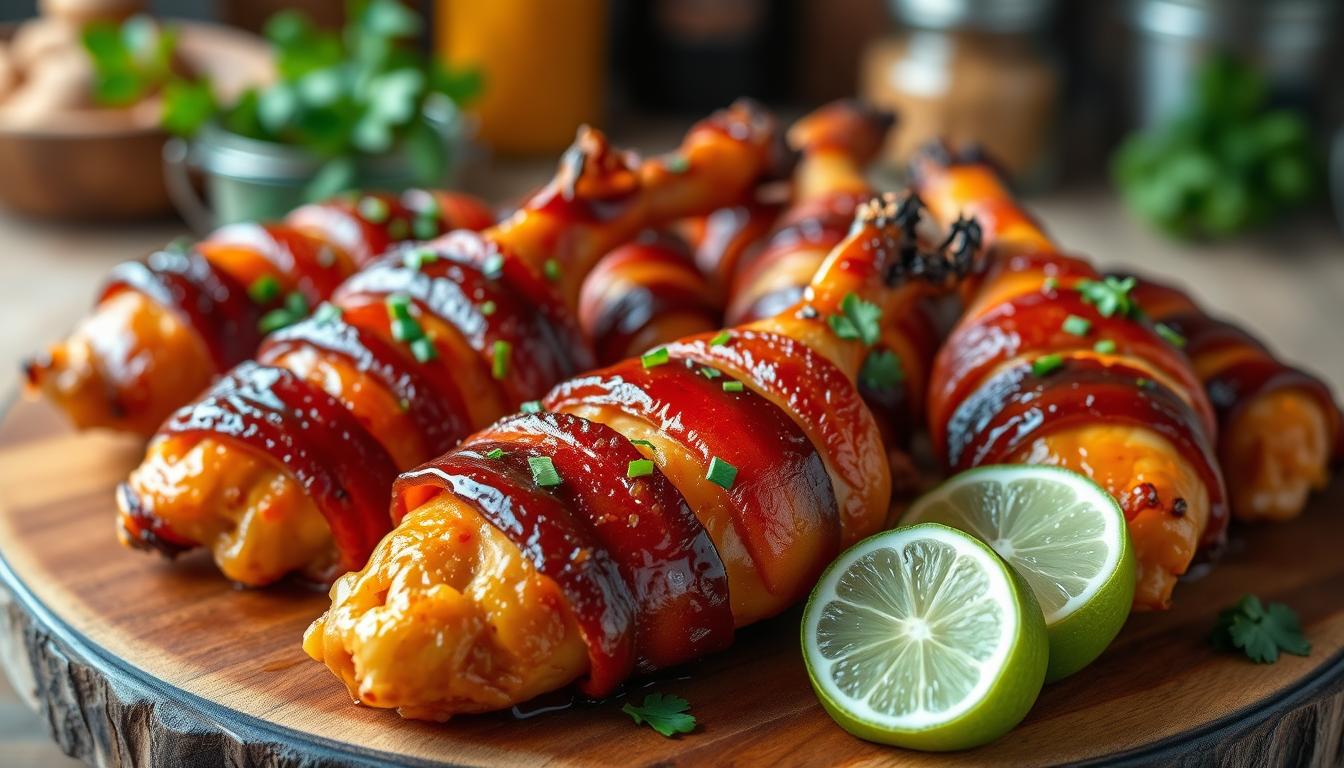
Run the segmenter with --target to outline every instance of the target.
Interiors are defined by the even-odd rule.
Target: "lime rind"
[[[1034,702],[1044,680],[1047,652],[1044,622],[1029,588],[982,542],[944,525],[927,524],[879,534],[855,545],[827,568],[806,607],[802,629],[804,653],[810,676],[824,708],[849,732],[870,740],[922,749],[961,749],[992,741],[1020,722]]]
[[[1023,577],[1042,606],[1052,642],[1048,681],[1058,680],[1086,666],[1100,654],[1122,628],[1134,596],[1135,561],[1123,512],[1113,498],[1091,479],[1062,468],[1036,465],[985,466],[956,475],[914,503],[901,523],[939,522],[964,530],[992,546]]]

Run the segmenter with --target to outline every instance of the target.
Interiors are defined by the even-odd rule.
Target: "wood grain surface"
[[[443,725],[403,721],[390,712],[353,706],[337,681],[299,649],[302,630],[326,606],[326,597],[294,586],[244,592],[224,583],[200,554],[171,562],[124,550],[114,542],[111,489],[140,455],[135,440],[69,433],[45,406],[19,403],[0,421],[0,575],[11,593],[0,650],[16,679],[30,679],[53,733],[66,751],[97,763],[286,764],[441,761],[462,764],[824,764],[862,762],[901,765],[1051,764],[1105,759],[1139,763],[1337,764],[1344,708],[1344,518],[1339,512],[1344,490],[1338,483],[1297,523],[1235,529],[1229,553],[1212,570],[1179,586],[1173,611],[1133,616],[1112,649],[1084,672],[1046,689],[1026,723],[992,746],[961,754],[929,755],[870,745],[846,735],[821,711],[810,689],[799,655],[797,611],[741,632],[734,649],[637,688],[676,693],[690,700],[701,727],[674,741],[633,725],[617,701],[518,719],[505,715],[463,717]],[[1309,658],[1285,657],[1275,665],[1255,665],[1236,655],[1215,653],[1204,639],[1218,610],[1249,590],[1298,610],[1314,649]]]

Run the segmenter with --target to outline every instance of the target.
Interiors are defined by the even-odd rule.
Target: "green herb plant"
[[[1220,56],[1211,60],[1202,71],[1194,98],[1187,110],[1160,128],[1130,136],[1113,156],[1112,175],[1128,207],[1166,233],[1185,238],[1226,236],[1268,223],[1316,198],[1322,190],[1319,158],[1306,119],[1297,111],[1270,108],[1265,81],[1255,70],[1232,57]]]
[[[221,104],[208,81],[167,76],[163,89],[164,107],[162,122],[167,131],[190,137],[212,119],[228,131],[254,139],[301,147],[326,160],[305,191],[310,199],[328,197],[356,185],[356,157],[381,155],[399,147],[409,154],[424,183],[435,182],[446,162],[442,139],[426,115],[426,104],[445,98],[457,104],[467,103],[479,93],[482,81],[475,71],[454,72],[421,53],[414,43],[424,30],[421,16],[396,0],[350,0],[347,4],[347,25],[339,32],[318,28],[300,11],[285,10],[270,18],[264,31],[274,50],[277,78],[273,83],[243,91],[232,104]],[[126,59],[108,42],[104,31],[98,33],[99,48],[110,63]],[[140,72],[139,66],[108,66],[109,79],[122,71]]]
[[[663,736],[670,738],[677,734],[692,732],[696,726],[696,718],[689,714],[689,702],[683,697],[653,693],[646,696],[641,705],[626,703],[621,710],[631,717],[637,725],[646,724]]]

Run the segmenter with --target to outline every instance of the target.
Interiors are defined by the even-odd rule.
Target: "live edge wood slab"
[[[875,746],[850,737],[825,716],[811,692],[799,655],[797,611],[742,632],[733,649],[646,686],[687,697],[700,724],[693,734],[670,740],[633,724],[616,702],[566,709],[520,720],[504,715],[460,718],[444,725],[404,721],[391,712],[353,706],[337,681],[303,654],[298,643],[305,627],[326,605],[325,596],[294,586],[243,592],[222,581],[200,555],[169,562],[119,548],[112,533],[112,488],[140,456],[136,441],[99,435],[74,435],[43,405],[12,405],[0,421],[0,570],[8,601],[0,615],[0,653],[17,689],[31,695],[58,743],[67,753],[97,764],[160,765],[578,764],[591,765],[742,764],[1024,765],[1070,763],[1220,765],[1311,765],[1340,763],[1344,725],[1344,488],[1338,483],[1293,524],[1238,529],[1218,567],[1178,587],[1176,606],[1168,613],[1135,615],[1106,655],[1082,673],[1046,689],[1028,720],[999,742],[978,750],[941,756]],[[1248,591],[1297,609],[1313,646],[1311,655],[1262,666],[1211,649],[1205,639],[1218,610]]]

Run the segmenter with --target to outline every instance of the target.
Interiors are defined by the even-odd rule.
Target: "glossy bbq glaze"
[[[878,530],[885,522],[890,482],[877,424],[862,403],[855,382],[871,342],[834,329],[831,318],[858,299],[880,311],[910,273],[946,278],[947,255],[917,252],[903,225],[912,210],[887,199],[864,206],[851,233],[821,268],[804,300],[780,315],[720,333],[694,337],[557,385],[540,403],[545,412],[510,419],[466,441],[463,447],[399,478],[392,507],[400,524],[374,551],[369,565],[336,581],[332,607],[305,636],[305,650],[331,668],[358,701],[429,720],[504,707],[575,681],[590,695],[607,695],[631,673],[683,662],[725,644],[736,627],[779,613],[801,597],[841,546]],[[647,480],[663,513],[648,518],[635,504]],[[530,627],[537,641],[519,648],[518,633]]]
[[[252,356],[265,331],[276,325],[273,313],[298,315],[327,297],[340,282],[394,242],[411,238],[427,239],[457,228],[481,228],[494,221],[487,207],[473,198],[449,192],[412,190],[397,196],[381,193],[346,196],[300,207],[280,223],[227,225],[193,246],[161,250],[142,262],[123,263],[110,273],[95,309],[66,340],[24,363],[29,392],[50,398],[79,428],[104,427],[149,435],[174,410],[202,392],[214,377]]]
[[[1340,411],[1328,387],[1320,379],[1279,359],[1257,338],[1235,323],[1209,315],[1180,289],[1141,276],[1133,293],[1148,316],[1176,333],[1215,410],[1219,425],[1218,454],[1226,477],[1233,517],[1246,520],[1285,520],[1299,515],[1311,491],[1323,488],[1329,481],[1331,466],[1339,461],[1344,445]]]
[[[347,280],[313,316],[263,342],[257,362],[220,381],[201,402],[184,407],[174,421],[200,421],[197,411],[291,379],[340,405],[365,441],[377,445],[393,466],[404,470],[457,444],[463,437],[544,394],[552,383],[593,365],[580,333],[573,312],[581,279],[601,255],[643,229],[735,199],[770,167],[773,122],[750,104],[740,104],[692,127],[677,154],[640,163],[630,154],[612,149],[598,132],[585,129],[562,159],[558,175],[509,219],[481,233],[459,231],[396,250]],[[223,573],[246,584],[264,584],[296,569],[312,574],[311,562],[336,559],[319,545],[320,521],[339,529],[329,511],[380,521],[382,534],[392,527],[384,503],[393,477],[379,471],[370,474],[383,491],[383,503],[361,496],[355,509],[331,503],[340,487],[306,483],[303,456],[322,455],[332,435],[283,423],[284,439],[244,439],[265,431],[276,414],[255,407],[239,414],[240,428],[161,433],[121,493],[123,541],[138,547],[171,540],[170,552],[188,544],[211,546]],[[326,545],[339,551],[341,563],[364,563],[373,541],[339,536]],[[290,527],[310,533],[302,547],[283,547]]]
[[[1176,580],[1200,552],[1215,553],[1224,540],[1228,517],[1222,478],[1214,456],[1214,411],[1187,357],[1144,313],[1131,294],[1134,285],[1106,280],[1084,260],[1064,254],[1010,196],[996,173],[980,159],[954,157],[945,148],[935,145],[915,160],[918,191],[944,226],[968,212],[984,225],[989,254],[965,295],[966,312],[935,360],[930,386],[929,425],[935,448],[951,469],[1001,462],[1055,463],[1091,476],[1118,500],[1126,513],[1140,568],[1134,607],[1148,609],[1168,606]]]

